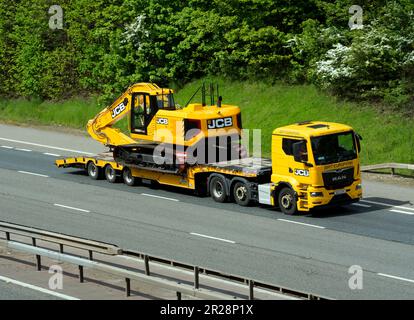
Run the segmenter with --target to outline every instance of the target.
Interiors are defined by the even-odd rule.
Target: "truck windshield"
[[[355,159],[357,156],[354,133],[352,132],[347,132],[336,134],[327,135],[311,138],[312,149],[316,165],[328,164]]]

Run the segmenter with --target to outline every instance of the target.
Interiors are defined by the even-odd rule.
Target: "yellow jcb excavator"
[[[210,93],[211,105],[207,106],[206,101],[206,89],[203,83],[202,90],[202,103],[187,103],[185,107],[181,109],[175,104],[173,90],[162,88],[152,83],[136,83],[130,87],[109,106],[104,109],[87,123],[87,130],[93,138],[109,147],[118,163],[136,166],[160,166],[164,169],[174,169],[181,168],[191,153],[194,162],[203,163],[230,160],[239,157],[241,128],[241,116],[239,107],[231,105],[222,105],[222,100],[214,86],[210,84]],[[113,125],[125,117],[129,116],[129,136]],[[215,104],[215,92],[217,96],[217,103]],[[190,100],[195,96],[196,92]]]

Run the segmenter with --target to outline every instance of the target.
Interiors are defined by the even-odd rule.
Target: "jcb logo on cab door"
[[[231,127],[233,124],[232,117],[225,117],[227,118],[223,118],[208,120],[207,125],[208,123],[208,129],[214,129],[218,128]]]
[[[309,177],[310,173],[309,175],[309,170],[303,169],[295,169],[294,171],[295,175],[300,176]]]
[[[112,118],[114,118],[124,111],[126,108],[126,106],[123,101],[122,103],[121,103],[112,110],[112,115],[111,113]]]

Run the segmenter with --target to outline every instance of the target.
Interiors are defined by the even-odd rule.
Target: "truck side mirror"
[[[357,146],[358,152],[359,154],[361,151],[361,145],[360,140],[361,142],[363,140],[362,136],[357,133],[355,133],[356,137]]]
[[[307,150],[306,141],[302,140],[303,141],[296,142],[292,144],[292,148],[294,159],[296,162],[307,163],[308,159],[308,154]]]

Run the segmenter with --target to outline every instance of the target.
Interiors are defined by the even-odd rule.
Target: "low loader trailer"
[[[350,127],[342,124],[316,121],[307,121],[275,129],[272,134],[272,144],[271,159],[249,157],[240,159],[209,163],[184,164],[175,168],[152,165],[129,164],[115,159],[112,152],[89,156],[68,157],[56,160],[56,166],[64,168],[84,168],[92,179],[99,179],[105,177],[107,181],[114,183],[121,179],[129,186],[137,185],[141,180],[149,180],[160,184],[193,190],[200,195],[209,195],[217,202],[234,201],[240,205],[247,206],[256,203],[277,207],[285,214],[294,214],[298,212],[307,212],[313,209],[347,204],[359,201],[362,197],[360,166],[361,137]]]

